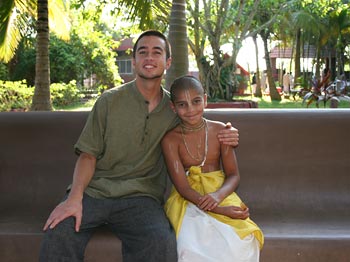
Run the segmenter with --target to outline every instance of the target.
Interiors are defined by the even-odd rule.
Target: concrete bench
[[[265,234],[265,245],[261,255],[261,262],[299,261],[306,262],[349,262],[350,253],[350,110],[344,109],[271,110],[255,109],[208,109],[206,113],[207,118],[225,122],[229,121],[240,130],[240,145],[236,150],[241,176],[241,182],[238,193],[251,209],[251,217],[261,227]],[[38,252],[43,234],[42,227],[50,212],[63,196],[67,186],[71,181],[76,157],[72,148],[82,129],[88,114],[87,112],[9,112],[0,114],[0,262],[33,262],[38,260]],[[96,232],[87,248],[85,261],[96,261],[100,262],[121,261],[121,242],[104,228]]]

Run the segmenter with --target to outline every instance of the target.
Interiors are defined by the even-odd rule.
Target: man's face
[[[171,59],[166,59],[165,41],[159,37],[153,36],[145,36],[139,40],[136,50],[135,58],[133,60],[133,65],[137,76],[146,79],[153,79],[162,78],[164,71],[170,67]]]

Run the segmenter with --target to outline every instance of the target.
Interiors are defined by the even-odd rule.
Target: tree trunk
[[[261,85],[260,76],[259,62],[258,53],[257,36],[258,35],[254,35],[252,38],[254,43],[255,48],[255,52],[256,66],[257,64],[256,71],[256,90],[254,96],[258,97],[262,97]]]
[[[271,65],[270,58],[269,54],[267,40],[268,42],[267,35],[265,33],[261,35],[263,40],[264,46],[265,57],[266,65],[267,77],[268,79],[270,96],[271,100],[280,101],[281,99],[281,97],[276,88],[276,87],[272,74],[272,69]]]
[[[50,75],[49,52],[49,31],[48,8],[48,0],[38,0],[37,35],[36,62],[35,90],[32,103],[31,110],[36,111],[48,111],[52,110],[52,107],[50,97]]]
[[[301,40],[301,31],[302,30],[298,29],[296,35],[296,40],[295,57],[295,61],[294,76],[295,82],[298,82],[298,78],[300,77],[300,60],[301,54],[300,56]]]
[[[172,66],[167,70],[166,75],[166,88],[169,90],[172,83],[177,77],[188,74],[188,68],[189,64],[188,59],[188,41],[187,34],[186,11],[186,0],[172,0],[172,8],[170,17],[169,30],[169,41],[171,45],[172,51]]]

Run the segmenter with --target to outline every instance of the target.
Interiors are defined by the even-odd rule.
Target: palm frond
[[[37,16],[37,0],[9,0],[0,2],[0,60],[7,63],[14,55],[19,43],[24,35],[26,34],[31,19]],[[69,22],[65,13],[64,14],[65,8],[63,0],[51,0],[49,3],[49,13],[51,28],[58,36],[64,39],[69,39]]]
[[[29,20],[29,15],[32,11],[31,1],[22,1],[19,0],[15,1],[10,1],[3,3],[1,7],[0,20],[1,21],[0,28],[0,61],[8,62],[14,55],[20,41],[26,31]]]
[[[143,30],[147,28],[152,28],[157,27],[158,22],[165,22],[169,14],[171,7],[171,0],[143,1],[138,1],[126,0],[121,2],[121,6],[119,8],[125,7],[130,10],[128,19],[132,21],[139,17],[139,28]]]
[[[60,38],[64,40],[69,40],[70,28],[70,22],[67,15],[66,11],[66,7],[65,4],[63,0],[52,0],[50,1],[49,2],[49,24],[50,30],[51,30]]]

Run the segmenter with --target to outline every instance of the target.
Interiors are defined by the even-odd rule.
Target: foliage
[[[318,109],[320,103],[323,102],[324,108],[329,100],[332,107],[337,107],[340,101],[350,102],[350,98],[348,94],[349,90],[348,89],[347,82],[344,80],[339,80],[337,79],[333,82],[329,84],[328,79],[329,81],[330,73],[330,72],[324,77],[322,81],[318,80],[317,78],[313,78],[311,82],[312,82],[312,87],[310,91],[304,95],[302,104],[304,105],[305,103],[308,108],[314,101]]]
[[[51,84],[50,88],[51,90],[51,97],[53,106],[57,107],[58,106],[65,106],[80,101],[83,96],[80,92],[76,85],[76,82],[77,81],[73,80],[67,84],[61,83],[57,83]]]
[[[7,66],[3,63],[0,62],[0,79],[3,80],[8,80],[9,74]]]
[[[14,81],[20,81],[25,79],[27,84],[34,87],[35,81],[35,70],[36,56],[35,43],[35,39],[28,37],[24,37],[19,45],[18,50],[15,55],[14,59],[11,60],[9,74],[9,80]]]
[[[14,81],[16,82],[8,81],[0,81],[0,111],[23,110],[25,111],[29,109],[31,104],[32,98],[34,92],[34,88],[27,85],[26,81]]]
[[[3,111],[19,110],[26,111],[30,109],[31,104],[34,93],[34,87],[28,85],[25,80],[21,81],[0,81],[0,112]],[[80,102],[83,96],[78,88],[77,88],[75,80],[74,80],[67,84],[61,83],[55,83],[50,85],[52,104],[56,107],[61,107],[73,104]]]
[[[197,0],[192,2],[188,5],[190,14],[188,19],[190,42],[190,46],[196,58],[200,79],[209,96],[213,98],[231,100],[232,96],[232,90],[237,89],[239,81],[236,78],[236,74],[234,74],[236,67],[236,59],[243,40],[250,35],[250,31],[253,20],[257,13],[257,7],[260,0],[240,1],[232,0],[210,1],[201,1]],[[224,54],[221,49],[222,45],[230,42],[232,46],[232,55]]]
[[[69,40],[65,41],[53,34],[50,37],[50,72],[51,83],[60,83],[58,82],[68,83],[72,80],[76,80],[79,86],[83,86],[83,80],[93,72],[97,74],[98,80],[96,87],[102,84],[109,87],[113,86],[121,82],[115,62],[115,53],[113,49],[117,43],[111,37],[111,29],[101,23],[89,22],[78,20],[73,25],[72,32]],[[25,79],[29,85],[34,85],[35,75],[36,49],[36,42],[32,35],[23,37],[13,60],[8,64],[11,69],[7,79],[14,81]],[[92,13],[92,9],[89,11],[84,11]]]
[[[9,62],[12,57],[14,56],[19,44],[24,36],[28,34],[28,31],[32,31],[33,19],[35,20],[37,15],[37,0],[7,0],[0,2],[0,61]],[[68,39],[69,23],[65,11],[65,1],[61,0],[49,0],[49,16],[51,25],[50,29],[64,39]]]
[[[84,73],[77,79],[81,79],[85,77],[89,77],[95,73],[97,80],[96,86],[103,85],[110,87],[114,86],[122,81],[118,73],[118,69],[115,62],[116,56],[115,50],[119,43],[112,38],[114,34],[112,29],[107,26],[108,25],[100,21],[96,22],[96,18],[93,19],[96,10],[92,6],[83,10],[75,11],[76,18],[72,25],[71,40],[71,47],[77,54],[78,63],[75,65],[80,68],[80,73]]]

